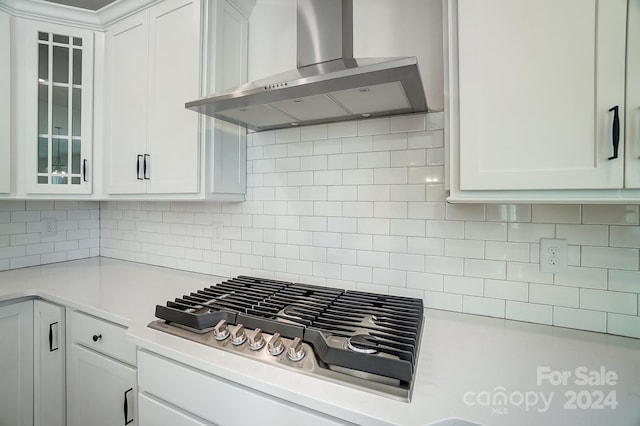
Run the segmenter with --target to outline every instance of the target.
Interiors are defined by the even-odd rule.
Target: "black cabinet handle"
[[[613,152],[613,156],[608,158],[608,160],[612,160],[618,158],[619,138],[620,134],[619,111],[619,106],[617,105],[609,109],[609,111],[614,113],[612,127],[612,138]]]
[[[93,342],[97,342],[97,341],[102,339],[102,335],[101,334],[97,335],[94,334],[92,337]]]
[[[136,175],[136,176],[138,180],[143,180],[142,176],[141,178],[140,175],[140,161],[143,156],[141,155],[137,155]]]
[[[128,400],[127,396],[129,392],[133,391],[133,388],[131,388],[124,392],[124,424],[127,425],[133,422],[133,416],[130,420],[129,418],[128,407]]]
[[[84,182],[88,182],[87,171],[87,165],[88,161],[87,159],[83,159],[83,180]]]
[[[147,160],[148,156],[150,158],[150,155],[148,154],[144,154],[144,170],[143,175],[144,179],[149,180],[150,178],[148,175],[148,167],[150,170],[150,160],[149,161],[149,165]]]
[[[53,326],[58,324],[58,322],[54,322],[49,325],[49,336],[48,334],[49,345],[50,353],[59,349],[58,347],[53,348]]]

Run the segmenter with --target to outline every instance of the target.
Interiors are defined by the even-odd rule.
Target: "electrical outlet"
[[[215,222],[213,223],[212,224],[212,231],[213,229],[212,236],[212,242],[215,244],[221,244],[223,241],[223,223],[221,222]]]
[[[558,273],[566,273],[568,269],[568,241],[565,239],[548,239],[544,238],[540,240],[540,254],[539,259],[541,272]]]
[[[57,222],[56,218],[43,218],[41,225],[41,237],[55,237],[57,234]]]

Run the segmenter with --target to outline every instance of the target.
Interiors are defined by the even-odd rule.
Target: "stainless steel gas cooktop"
[[[216,348],[286,368],[406,401],[410,399],[423,321],[423,300],[401,297],[323,287],[244,276],[239,276],[157,306],[155,316],[161,319],[150,323],[149,327]]]

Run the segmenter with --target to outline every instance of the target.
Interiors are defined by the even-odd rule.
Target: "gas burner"
[[[347,341],[347,348],[355,352],[367,354],[375,354],[379,351],[371,347],[371,346],[376,344],[369,342],[369,336],[360,334],[350,337]]]
[[[414,378],[423,321],[423,302],[418,299],[338,289],[244,276],[239,276],[156,306],[156,316],[162,320],[148,324],[152,328],[223,350],[308,374],[339,382],[403,400],[409,399]]]

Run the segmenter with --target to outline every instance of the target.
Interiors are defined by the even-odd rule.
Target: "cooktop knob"
[[[256,351],[262,349],[265,345],[265,341],[262,332],[260,328],[257,328],[252,336],[249,337],[249,348],[254,351]]]
[[[282,341],[280,333],[276,332],[273,336],[269,341],[267,347],[268,352],[273,356],[277,356],[281,354],[284,350],[284,345]]]
[[[300,338],[296,337],[293,341],[289,347],[287,351],[287,357],[292,361],[299,361],[304,358],[305,354]]]
[[[214,335],[216,340],[221,341],[225,340],[229,335],[230,334],[226,320],[222,319],[217,324],[214,328]]]
[[[242,345],[247,339],[247,337],[243,324],[238,324],[231,333],[232,345],[237,346]]]

